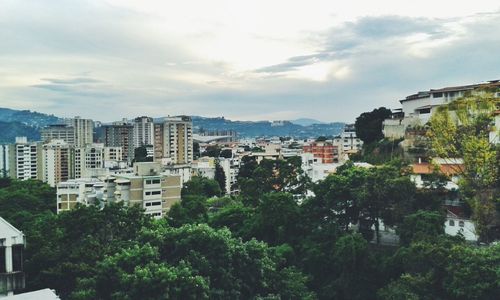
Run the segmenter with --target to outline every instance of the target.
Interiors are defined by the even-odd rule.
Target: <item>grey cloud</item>
[[[102,81],[96,79],[90,78],[79,77],[77,78],[62,79],[52,78],[44,78],[40,80],[55,84],[68,85],[86,84],[89,83],[98,83]]]
[[[153,36],[145,25],[148,17],[121,10],[92,5],[87,1],[52,3],[52,1],[30,1],[16,8],[17,1],[7,1],[12,4],[0,9],[0,62],[2,78],[6,76],[32,78],[36,71],[43,83],[18,88],[15,84],[0,90],[1,97],[23,109],[33,109],[63,116],[80,115],[106,121],[146,114],[154,116],[181,114],[193,114],[211,116],[251,116],[270,115],[284,111],[328,121],[351,121],[362,112],[381,106],[398,107],[398,99],[420,90],[500,78],[500,56],[496,55],[500,46],[500,20],[498,13],[479,16],[463,24],[466,32],[449,44],[442,45],[430,51],[428,56],[417,57],[408,53],[408,44],[404,40],[409,34],[424,33],[437,42],[454,34],[446,25],[462,20],[442,20],[386,16],[363,18],[316,34],[322,37],[323,43],[313,54],[284,58],[282,62],[253,71],[260,76],[231,77],[225,73],[229,66],[220,62],[202,61],[166,37]],[[319,61],[340,61],[348,66],[352,73],[348,79],[319,82],[287,78],[285,73]],[[209,75],[203,82],[188,82],[173,76],[181,73]]]

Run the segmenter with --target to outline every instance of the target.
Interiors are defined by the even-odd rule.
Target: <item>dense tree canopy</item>
[[[444,219],[437,199],[442,187],[438,178],[430,177],[426,191],[416,190],[403,163],[394,163],[365,169],[346,164],[324,180],[311,186],[313,194],[306,197],[300,192],[302,174],[296,169],[300,164],[294,160],[257,163],[250,158],[246,162],[240,180],[254,183],[253,189],[248,188],[241,196],[221,197],[217,181],[194,177],[183,189],[181,202],[172,207],[165,219],[153,220],[138,207],[125,207],[115,203],[101,208],[92,206],[82,207],[55,215],[55,191],[41,182],[0,180],[0,214],[25,232],[28,241],[25,255],[26,289],[54,288],[63,299],[455,299],[498,299],[500,288],[500,245],[478,246],[467,244],[462,238],[445,236],[443,230]],[[395,228],[401,239],[400,245],[379,244],[377,224],[382,222]]]
[[[370,112],[366,112],[357,117],[355,123],[356,134],[364,143],[368,144],[379,140],[383,138],[382,128],[382,124],[385,119],[389,118],[391,114],[391,110],[384,107],[381,107]]]
[[[435,157],[452,160],[456,158],[463,158],[465,168],[457,170],[463,175],[460,184],[462,195],[472,209],[477,231],[482,241],[489,241],[500,238],[500,167],[498,146],[489,142],[489,134],[492,129],[493,123],[494,111],[500,109],[500,100],[490,92],[472,94],[439,107],[438,111],[431,117],[427,134],[431,141],[432,153]]]

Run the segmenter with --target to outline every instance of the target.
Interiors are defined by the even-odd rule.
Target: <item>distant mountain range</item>
[[[312,119],[308,119],[304,118],[291,121],[281,121],[277,122],[265,121],[234,121],[223,118],[209,118],[198,116],[192,116],[194,132],[231,130],[237,132],[239,137],[258,137],[289,136],[297,138],[303,138],[323,136],[334,136],[339,134],[342,130],[345,124],[340,122],[329,123],[325,123]],[[26,136],[30,140],[39,140],[40,136],[40,129],[48,125],[61,123],[63,119],[56,116],[27,110],[17,110],[5,108],[0,108],[0,143],[9,143],[14,142],[16,136]]]
[[[40,140],[40,129],[50,124],[55,124],[59,123],[63,120],[55,116],[27,110],[16,110],[5,108],[0,108],[0,143],[9,143],[14,142],[16,136],[25,136],[30,140]]]
[[[193,122],[194,130],[198,132],[209,131],[213,131],[232,130],[237,132],[239,137],[261,137],[284,136],[288,136],[298,138],[303,138],[323,136],[335,136],[341,133],[346,123],[337,122],[331,123],[312,124],[307,121],[305,126],[293,123],[293,121],[278,121],[274,122],[266,121],[234,121],[223,118],[208,118],[197,116],[193,116]]]
[[[292,120],[291,123],[298,125],[304,126],[308,126],[316,124],[324,124],[326,123],[315,119],[305,118],[298,118],[300,119]]]

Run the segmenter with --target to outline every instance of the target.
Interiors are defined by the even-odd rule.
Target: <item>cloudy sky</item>
[[[420,90],[500,79],[500,4],[498,0],[450,1],[423,0],[419,1],[357,0],[344,1],[236,0],[176,0],[0,0],[0,107],[35,110],[63,116],[79,115],[105,121],[140,115],[160,116],[182,114],[217,116],[243,120],[314,118],[324,121],[351,121],[362,112],[381,106],[398,108],[397,100]]]

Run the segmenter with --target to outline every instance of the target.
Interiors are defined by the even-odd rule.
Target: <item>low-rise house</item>
[[[22,291],[25,287],[25,276],[23,270],[23,254],[26,243],[25,235],[21,232],[0,216],[0,297],[5,296],[9,296]]]

